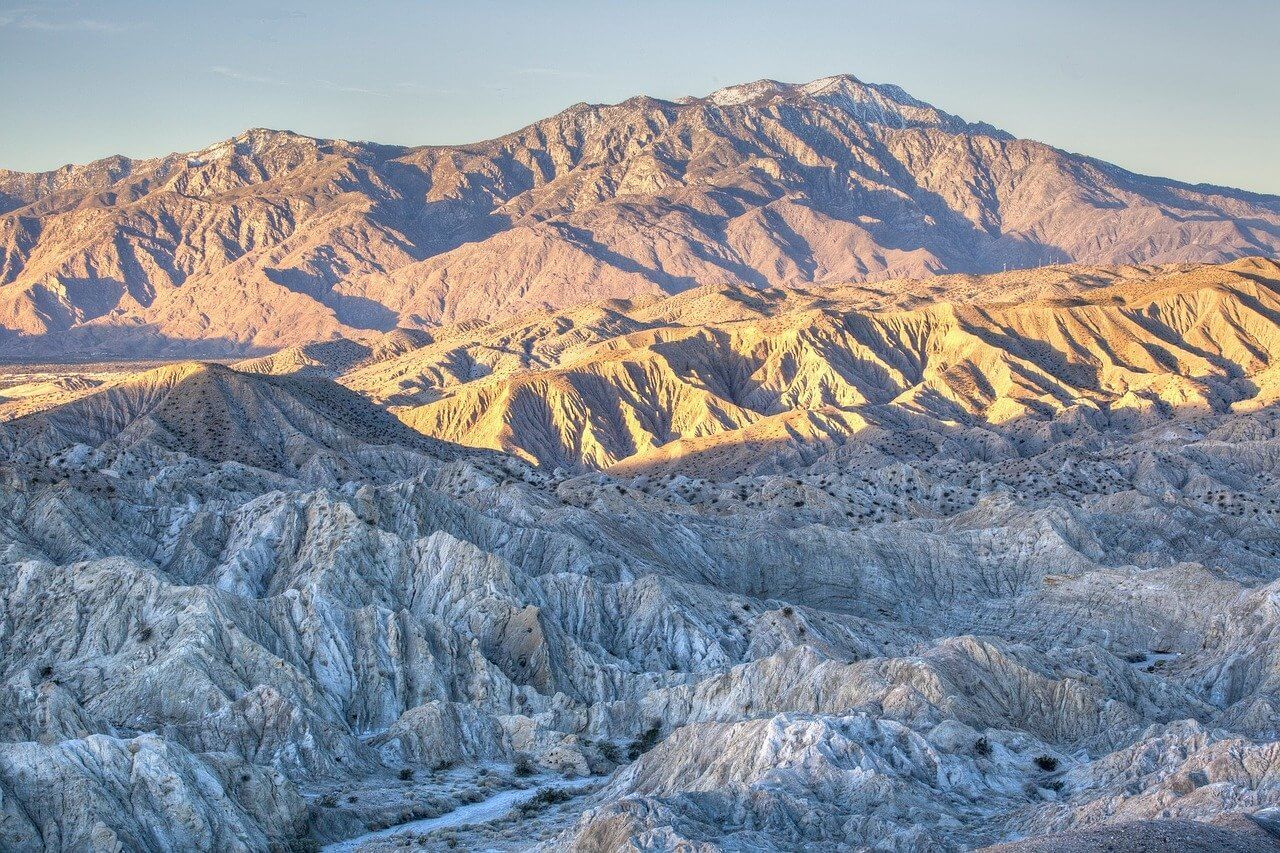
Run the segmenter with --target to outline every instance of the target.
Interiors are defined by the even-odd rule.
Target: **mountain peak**
[[[236,154],[243,156],[255,156],[273,148],[290,145],[301,144],[313,147],[322,141],[287,130],[281,130],[259,127],[253,127],[204,148],[190,156],[206,161]]]
[[[759,106],[778,101],[811,104],[815,102],[840,109],[863,122],[897,128],[936,128],[955,133],[976,133],[1004,138],[1012,138],[1009,134],[985,123],[970,123],[959,117],[941,110],[912,96],[896,85],[867,83],[851,74],[839,74],[816,79],[807,83],[794,84],[767,79],[721,88],[703,97],[690,97],[679,99],[682,104],[708,104],[720,107]]]
[[[794,90],[796,86],[769,79],[762,79],[753,82],[735,85],[718,89],[701,100],[720,106],[733,106],[766,99],[776,95],[785,94]]]

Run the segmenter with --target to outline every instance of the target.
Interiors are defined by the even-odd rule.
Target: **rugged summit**
[[[467,146],[410,148],[308,138],[284,131],[254,130],[199,151],[140,161],[118,157],[41,174],[0,173],[0,352],[10,354],[248,354],[324,339],[479,319],[492,320],[608,299],[677,293],[698,286],[811,286],[947,273],[978,273],[1072,261],[1087,264],[1209,262],[1280,253],[1280,198],[1147,177],[951,116],[892,87],[839,75],[799,86],[765,80],[675,102],[639,97],[614,105],[579,105],[499,139]]]

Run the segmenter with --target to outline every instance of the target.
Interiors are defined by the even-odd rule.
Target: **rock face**
[[[6,850],[212,850],[247,851],[267,849],[272,838],[290,838],[306,831],[306,805],[281,775],[227,756],[196,757],[180,747],[149,735],[125,741],[96,734],[49,747],[30,743],[6,744],[0,754],[0,789],[4,795],[4,809],[0,816],[0,834]]]
[[[1276,265],[1246,259],[1219,267],[1068,268],[833,290],[725,287],[373,341],[306,346],[236,367],[189,361],[103,378],[80,394],[24,395],[27,413],[0,426],[0,847],[23,850],[295,849],[440,817],[420,838],[371,839],[368,849],[629,850],[1091,849],[1122,833],[1136,845],[1268,849],[1280,806],[1280,479],[1280,411],[1275,404]],[[490,387],[574,394],[599,449],[650,436],[646,450],[606,457],[516,396]],[[516,815],[479,828],[446,826],[455,809],[536,784]],[[459,424],[503,423],[489,449],[458,445],[480,433],[421,434],[417,412],[459,412],[475,407]],[[628,393],[636,408],[624,418],[599,407]],[[595,779],[586,794],[556,789],[557,779]]]
[[[1072,261],[1090,264],[1213,262],[1280,251],[1280,198],[1142,176],[947,114],[894,88],[838,75],[798,86],[764,81],[676,102],[637,97],[616,105],[579,105],[497,140],[465,146],[409,148],[309,138],[286,132],[255,129],[197,152],[139,161],[118,157],[42,174],[0,173],[0,353],[30,355],[140,354],[223,355],[477,319],[491,320],[607,299],[669,294],[708,284],[757,288],[871,281],[948,272],[978,273]]]
[[[1237,818],[1224,827],[1196,822],[1172,820],[1135,822],[1112,827],[1057,835],[983,848],[988,853],[1087,853],[1098,850],[1123,850],[1141,853],[1176,850],[1186,853],[1252,853],[1280,850],[1276,837],[1247,819]]]

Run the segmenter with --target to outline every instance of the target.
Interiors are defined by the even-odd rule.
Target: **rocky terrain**
[[[40,174],[0,171],[0,355],[44,358],[246,356],[333,337],[360,338],[400,328],[421,329],[479,319],[489,321],[605,300],[670,295],[701,286],[794,287],[956,273],[983,273],[1069,262],[1098,265],[1226,261],[1242,256],[1280,254],[1280,197],[1143,176],[958,118],[892,87],[839,75],[796,86],[764,80],[674,102],[638,96],[616,105],[577,105],[497,140],[462,146],[405,147],[312,138],[259,128],[196,151],[142,161],[120,156]]]
[[[129,371],[115,365],[17,367],[0,443],[0,848],[16,850],[394,850],[934,850],[1275,849],[1280,801],[1280,372],[1280,265],[1255,257],[1217,266],[1079,267],[816,287],[705,286],[670,297],[634,296],[557,312],[300,346],[232,365],[187,361]]]

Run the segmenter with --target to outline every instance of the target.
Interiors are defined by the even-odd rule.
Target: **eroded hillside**
[[[0,424],[0,845],[7,849],[404,849],[964,850],[991,844],[1105,843],[1119,835],[1153,850],[1169,839],[1239,850],[1272,850],[1280,798],[1277,585],[1280,581],[1280,413],[1274,397],[1276,264],[1253,259],[1214,268],[1069,269],[819,290],[708,287],[667,299],[618,300],[564,313],[365,343],[307,346],[237,367],[191,362],[154,367],[38,404],[39,388],[23,393],[31,412]],[[468,400],[476,410],[458,423],[515,454],[471,448],[409,429]]]
[[[1030,435],[1072,420],[1123,427],[1175,409],[1216,411],[1268,404],[1275,399],[1280,337],[1280,265],[1265,259],[1247,259],[1227,265],[1146,267],[1111,270],[1065,267],[987,277],[885,283],[814,290],[707,288],[665,300],[636,303],[614,302],[497,325],[439,331],[431,344],[343,374],[340,382],[393,409],[405,423],[426,434],[475,447],[499,449],[551,467],[720,475],[790,468],[850,442],[863,443],[910,428],[946,434],[988,429],[993,441],[1031,441]]]

